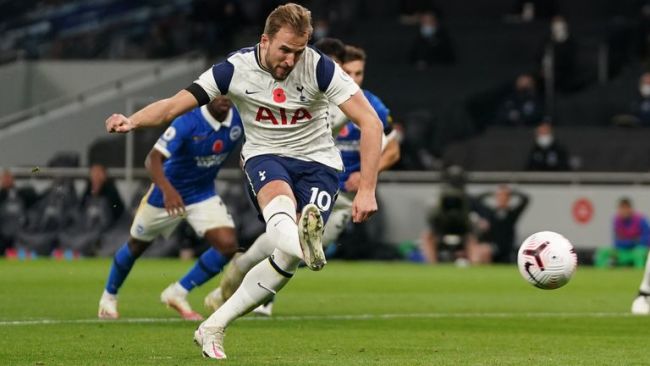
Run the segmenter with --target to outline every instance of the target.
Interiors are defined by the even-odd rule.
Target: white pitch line
[[[606,318],[629,317],[633,315],[629,313],[605,312],[563,313],[541,312],[543,313],[404,313],[382,314],[360,314],[338,315],[314,315],[296,316],[250,317],[242,318],[238,321],[303,321],[352,320],[377,320],[410,318],[419,319],[427,319],[498,318]],[[93,324],[134,323],[165,323],[186,322],[179,318],[125,318],[117,320],[105,320],[93,318],[94,319],[42,319],[20,320],[8,320],[0,321],[0,326],[56,325],[65,324]]]

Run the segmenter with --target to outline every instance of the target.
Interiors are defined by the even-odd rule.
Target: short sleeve
[[[194,83],[199,86],[205,91],[209,98],[211,100],[220,95],[227,95],[234,71],[234,65],[227,60],[214,65],[208,70],[202,73]]]
[[[346,101],[360,90],[359,86],[355,83],[349,75],[342,70],[338,64],[333,63],[332,77],[328,87],[326,88],[325,93],[328,99],[333,103],[338,106]]]
[[[177,153],[182,147],[185,140],[191,133],[191,128],[189,125],[189,121],[182,117],[180,117],[175,119],[173,123],[169,126],[156,142],[154,148],[163,154],[167,158],[169,158]]]

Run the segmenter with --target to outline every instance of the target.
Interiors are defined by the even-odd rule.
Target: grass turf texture
[[[524,282],[514,266],[459,268],[448,266],[426,266],[402,263],[334,263],[317,273],[302,269],[276,300],[274,319],[247,317],[236,322],[228,329],[225,347],[231,365],[648,365],[647,338],[650,327],[650,318],[627,315],[642,274],[640,270],[625,269],[603,270],[581,267],[566,288],[550,291],[539,290]],[[110,264],[109,260],[0,262],[0,365],[205,365],[215,361],[202,359],[200,349],[191,342],[195,323],[176,320],[176,313],[158,304],[159,292],[191,267],[191,262],[144,259],[137,263],[120,294],[121,322],[95,321],[97,305]],[[204,312],[202,298],[218,281],[213,281],[193,292],[189,297],[196,309]],[[52,320],[51,324],[38,323],[42,319]]]

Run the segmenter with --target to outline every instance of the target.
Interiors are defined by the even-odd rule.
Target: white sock
[[[281,289],[283,288],[293,275],[300,262],[299,258],[288,254],[280,250],[276,249],[268,260],[263,260],[251,269],[244,278],[242,283],[234,294],[216,311],[207,319],[201,325],[205,327],[226,327],[235,319],[247,313],[267,301]]]
[[[274,246],[288,254],[303,259],[302,251],[299,240],[297,223],[296,206],[291,198],[285,195],[279,195],[269,202],[263,210],[263,215],[266,222],[266,232]]]
[[[117,299],[117,295],[108,293],[105,289],[102,294],[102,298],[111,299],[116,300]]]
[[[255,241],[247,251],[240,256],[233,262],[242,273],[246,273],[254,266],[264,259],[268,257],[273,253],[275,246],[267,233],[262,233]]]
[[[177,294],[182,296],[185,297],[188,295],[189,291],[182,286],[179,282],[175,282],[173,285],[173,289]]]
[[[647,259],[644,273],[640,287],[640,291],[646,293],[650,293],[650,252],[648,255],[648,259]]]

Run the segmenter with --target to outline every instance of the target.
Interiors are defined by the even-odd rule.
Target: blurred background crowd
[[[442,171],[441,197],[427,220],[428,229],[416,243],[382,249],[381,245],[364,247],[341,245],[338,255],[349,258],[403,256],[432,263],[442,258],[477,262],[511,262],[518,237],[515,228],[519,217],[525,211],[530,198],[524,191],[502,184],[487,193],[456,194],[464,185],[463,171],[610,172],[647,172],[649,167],[650,107],[650,0],[508,0],[488,1],[400,0],[316,0],[300,2],[312,10],[314,27],[313,41],[330,36],[363,47],[368,55],[365,86],[381,97],[392,113],[394,126],[399,132],[402,152],[396,171]],[[232,51],[256,43],[268,12],[286,1],[226,0],[84,0],[34,0],[18,1],[0,0],[0,68],[19,62],[50,60],[82,60],[93,62],[111,60],[175,59],[198,53],[214,63]],[[28,184],[15,185],[10,168],[3,172],[0,194],[0,246],[12,256],[51,255],[61,256],[110,255],[123,240],[141,195],[132,200],[124,200],[106,170],[123,166],[122,144],[119,154],[114,140],[96,139],[85,157],[52,149],[48,167],[88,168],[88,179],[81,187],[73,178],[56,178],[36,189]],[[256,223],[240,184],[231,184],[222,193],[238,219],[241,240],[248,243],[264,228]],[[205,248],[188,227],[181,227],[177,236],[151,248],[150,255],[192,255]],[[635,215],[625,215],[612,231],[647,245],[647,227]],[[134,161],[138,165],[161,131],[139,134]],[[369,231],[351,227],[342,243],[383,242]],[[613,254],[600,254],[600,264],[611,263]],[[632,200],[622,197],[620,204],[632,207]],[[620,228],[633,222],[636,229],[629,231]],[[464,250],[455,250],[461,241]],[[146,179],[139,190],[146,190]]]

